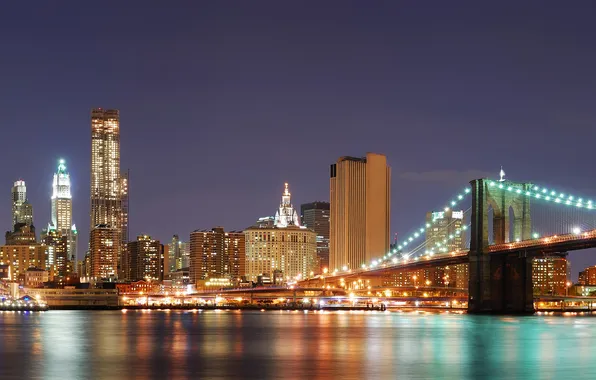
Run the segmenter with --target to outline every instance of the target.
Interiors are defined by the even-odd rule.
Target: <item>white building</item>
[[[57,171],[53,176],[51,204],[51,221],[47,230],[55,230],[60,232],[63,236],[67,236],[68,243],[67,254],[68,260],[73,263],[76,263],[77,251],[77,232],[76,227],[72,222],[72,200],[70,175],[66,171],[65,161],[62,158],[59,162]],[[72,268],[76,271],[76,265],[72,264]]]
[[[280,206],[275,216],[273,226],[258,223],[244,231],[246,244],[246,278],[251,281],[257,281],[259,276],[272,277],[277,270],[286,281],[298,278],[310,277],[310,273],[316,269],[316,259],[317,249],[315,232],[305,227],[300,226],[298,214],[291,204],[289,189],[286,183]]]

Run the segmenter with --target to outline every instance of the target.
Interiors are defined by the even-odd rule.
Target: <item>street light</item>
[[[568,282],[566,284],[566,296],[568,296],[569,287],[572,285],[570,284],[572,283]]]

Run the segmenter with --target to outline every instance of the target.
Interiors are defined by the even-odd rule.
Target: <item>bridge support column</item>
[[[520,313],[533,312],[532,269],[532,261],[521,252],[499,255],[490,254],[488,250],[488,215],[489,203],[493,209],[493,229],[495,243],[503,243],[509,241],[509,208],[513,206],[514,218],[514,238],[526,238],[530,233],[530,221],[529,200],[520,200],[517,191],[513,192],[514,187],[521,189],[529,188],[529,184],[497,184],[486,179],[479,179],[471,182],[472,194],[471,234],[469,260],[469,289],[468,312],[473,313]],[[489,182],[493,188],[494,195],[489,189]]]
[[[497,255],[491,256],[490,264],[491,272],[491,311],[495,313],[534,313],[533,296],[532,271],[532,259],[521,254]]]
[[[487,252],[488,244],[488,207],[486,183],[485,179],[471,181],[472,191],[471,237],[470,243],[469,264],[469,288],[468,311],[471,313],[477,313],[490,312],[492,307],[491,303],[490,268],[490,257]]]

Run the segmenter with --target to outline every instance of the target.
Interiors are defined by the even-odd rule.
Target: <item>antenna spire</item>
[[[505,178],[505,173],[502,166],[501,165],[500,173],[499,171],[500,178],[499,182],[503,182],[505,181],[504,176]]]

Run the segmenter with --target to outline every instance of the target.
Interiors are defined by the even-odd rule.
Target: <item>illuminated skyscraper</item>
[[[387,164],[386,156],[373,153],[367,153],[366,157],[359,158],[353,157],[341,157],[330,169],[330,237],[329,250],[330,271],[341,270],[345,267],[352,269],[359,268],[364,264],[368,265],[374,259],[381,257],[389,252],[390,236],[390,207],[391,185],[391,169]]]
[[[180,269],[189,267],[190,249],[190,243],[181,241],[178,235],[174,235],[169,245],[169,260],[168,264],[170,273]]]
[[[428,212],[426,216],[426,223],[431,226],[426,229],[426,241],[427,241],[425,253],[437,253],[457,251],[463,249],[464,235],[463,225],[464,212],[460,211],[448,210],[449,211]]]
[[[126,247],[128,220],[127,210],[128,196],[128,183],[127,176],[122,176],[120,170],[120,143],[119,110],[105,110],[99,109],[92,109],[91,118],[92,137],[91,162],[91,234],[90,245],[91,277],[117,277],[119,264],[122,253]],[[93,232],[94,228],[101,228],[102,232],[93,238]],[[104,247],[102,241],[109,241],[114,247]],[[100,256],[110,254],[109,260]],[[109,236],[105,239],[99,239],[98,236]],[[109,228],[115,231],[108,232]]]
[[[26,185],[24,180],[19,180],[15,182],[12,191],[12,225],[13,227],[18,224],[24,224],[29,226],[33,226],[33,214],[32,205],[28,202],[26,190]]]
[[[66,170],[65,160],[60,159],[57,172],[53,176],[51,204],[51,221],[48,227],[48,231],[57,231],[63,237],[67,238],[67,250],[66,257],[67,263],[73,263],[72,267],[75,271],[77,252],[76,254],[77,244],[77,232],[76,227],[72,222],[72,201],[70,175]],[[48,241],[54,241],[57,239],[51,239]]]

